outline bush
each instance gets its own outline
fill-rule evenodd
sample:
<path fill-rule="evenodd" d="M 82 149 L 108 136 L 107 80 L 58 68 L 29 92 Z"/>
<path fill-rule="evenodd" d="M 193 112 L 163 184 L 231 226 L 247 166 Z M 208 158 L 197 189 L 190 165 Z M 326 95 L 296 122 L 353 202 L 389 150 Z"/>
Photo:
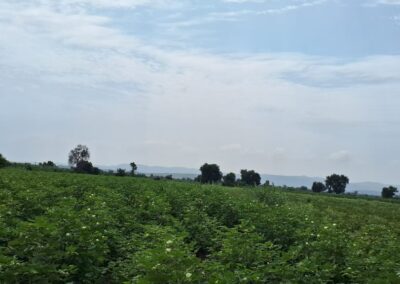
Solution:
<path fill-rule="evenodd" d="M 80 173 L 91 174 L 95 174 L 97 168 L 94 168 L 91 162 L 85 161 L 79 161 L 74 169 L 75 172 Z"/>
<path fill-rule="evenodd" d="M 381 196 L 384 198 L 393 198 L 398 191 L 399 190 L 395 187 L 391 186 L 387 187 L 385 187 L 382 189 Z"/>
<path fill-rule="evenodd" d="M 321 182 L 314 182 L 312 186 L 312 191 L 318 193 L 322 192 L 326 190 L 326 186 Z"/>
<path fill-rule="evenodd" d="M 121 177 L 127 176 L 126 175 L 126 171 L 123 169 L 119 168 L 118 170 L 117 168 L 117 171 L 115 175 Z"/>
<path fill-rule="evenodd" d="M 48 162 L 39 163 L 39 166 L 44 167 L 56 167 L 56 164 L 55 163 L 51 161 L 46 161 Z"/>
<path fill-rule="evenodd" d="M 10 164 L 10 162 L 3 157 L 1 153 L 0 156 L 0 168 L 9 166 Z"/>

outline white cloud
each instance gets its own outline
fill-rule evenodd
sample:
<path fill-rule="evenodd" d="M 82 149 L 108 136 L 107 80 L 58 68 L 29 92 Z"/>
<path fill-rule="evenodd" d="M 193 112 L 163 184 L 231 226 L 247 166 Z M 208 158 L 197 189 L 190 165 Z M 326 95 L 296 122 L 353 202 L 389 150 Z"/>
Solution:
<path fill-rule="evenodd" d="M 274 149 L 272 153 L 272 160 L 276 163 L 280 163 L 284 162 L 287 158 L 287 154 L 285 149 L 281 147 L 278 147 Z"/>
<path fill-rule="evenodd" d="M 400 5 L 400 0 L 377 0 L 376 3 L 378 4 L 393 5 Z"/>
<path fill-rule="evenodd" d="M 222 0 L 222 2 L 229 3 L 236 3 L 240 4 L 245 3 L 264 3 L 268 1 L 265 0 Z"/>
<path fill-rule="evenodd" d="M 56 9 L 60 11 L 83 11 L 88 8 L 109 9 L 117 9 L 121 8 L 128 9 L 126 8 L 132 9 L 140 7 L 166 8 L 179 3 L 175 0 L 59 0 L 55 1 L 51 0 L 21 0 L 18 2 L 7 0 L 3 2 L 15 4 L 22 6 L 36 6 L 47 7 Z"/>
<path fill-rule="evenodd" d="M 222 151 L 238 151 L 242 150 L 242 145 L 240 144 L 227 144 L 220 147 L 221 152 Z"/>
<path fill-rule="evenodd" d="M 329 159 L 335 162 L 341 162 L 341 163 L 345 162 L 349 162 L 351 160 L 351 156 L 349 152 L 344 150 L 343 150 L 336 152 L 332 153 L 329 155 Z"/>
<path fill-rule="evenodd" d="M 310 64 L 306 65 L 303 70 L 296 70 L 287 74 L 287 79 L 300 84 L 310 85 L 324 87 L 330 87 L 339 88 L 358 85 L 373 85 L 391 83 L 398 83 L 400 80 L 400 56 L 372 56 L 344 63 L 336 62 L 333 60 L 317 60 L 314 65 L 310 60 Z"/>
<path fill-rule="evenodd" d="M 237 21 L 241 18 L 247 16 L 258 16 L 273 15 L 282 14 L 300 9 L 302 9 L 324 4 L 328 0 L 315 0 L 311 1 L 296 1 L 291 4 L 286 4 L 281 7 L 276 8 L 262 9 L 249 9 L 229 11 L 212 12 L 204 16 L 198 17 L 189 20 L 170 22 L 163 25 L 176 28 L 183 27 L 188 27 L 200 25 L 207 23 L 217 22 L 222 21 Z M 228 0 L 223 2 L 240 3 L 246 3 L 251 2 L 260 3 L 264 3 L 265 1 L 232 0 Z"/>

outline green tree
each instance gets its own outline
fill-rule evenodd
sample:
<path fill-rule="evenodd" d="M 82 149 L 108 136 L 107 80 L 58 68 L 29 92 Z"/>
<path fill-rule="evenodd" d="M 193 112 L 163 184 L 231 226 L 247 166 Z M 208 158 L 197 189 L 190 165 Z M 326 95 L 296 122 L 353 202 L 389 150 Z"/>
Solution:
<path fill-rule="evenodd" d="M 51 161 L 46 161 L 48 162 L 39 163 L 39 166 L 44 167 L 56 167 L 56 164 L 55 163 Z"/>
<path fill-rule="evenodd" d="M 76 167 L 79 162 L 86 161 L 86 162 L 89 161 L 90 157 L 90 153 L 88 147 L 84 145 L 79 145 L 70 151 L 69 155 L 68 162 L 71 167 Z"/>
<path fill-rule="evenodd" d="M 337 194 L 341 194 L 345 192 L 346 187 L 349 182 L 349 178 L 343 175 L 333 174 L 332 175 L 327 177 L 325 181 L 326 188 L 327 188 L 329 193 L 331 193 L 333 192 Z"/>
<path fill-rule="evenodd" d="M 91 162 L 83 160 L 79 161 L 78 161 L 74 169 L 75 172 L 80 173 L 92 174 L 95 173 L 95 169 L 92 164 Z"/>
<path fill-rule="evenodd" d="M 399 190 L 395 187 L 391 186 L 387 187 L 385 187 L 382 189 L 381 196 L 384 198 L 393 198 L 398 191 Z"/>
<path fill-rule="evenodd" d="M 117 171 L 115 175 L 121 177 L 127 176 L 126 175 L 126 171 L 123 169 L 119 168 L 118 170 L 117 168 Z"/>
<path fill-rule="evenodd" d="M 131 175 L 134 176 L 137 169 L 137 165 L 133 162 L 130 163 L 131 169 Z"/>
<path fill-rule="evenodd" d="M 0 154 L 0 168 L 5 167 L 10 165 L 10 163 L 6 158 L 1 155 L 3 154 Z"/>
<path fill-rule="evenodd" d="M 226 186 L 232 187 L 235 186 L 236 182 L 236 176 L 233 172 L 229 173 L 224 176 L 223 177 L 223 185 Z"/>
<path fill-rule="evenodd" d="M 200 179 L 201 183 L 216 183 L 221 181 L 222 175 L 222 174 L 218 165 L 214 164 L 209 164 L 205 163 L 200 169 L 201 173 Z"/>
<path fill-rule="evenodd" d="M 253 170 L 248 170 L 244 169 L 242 170 L 241 171 L 241 182 L 246 185 L 253 186 L 257 186 L 261 184 L 261 175 Z"/>
<path fill-rule="evenodd" d="M 312 186 L 312 191 L 318 193 L 322 192 L 326 190 L 326 185 L 325 187 L 324 183 L 320 182 L 314 182 Z"/>

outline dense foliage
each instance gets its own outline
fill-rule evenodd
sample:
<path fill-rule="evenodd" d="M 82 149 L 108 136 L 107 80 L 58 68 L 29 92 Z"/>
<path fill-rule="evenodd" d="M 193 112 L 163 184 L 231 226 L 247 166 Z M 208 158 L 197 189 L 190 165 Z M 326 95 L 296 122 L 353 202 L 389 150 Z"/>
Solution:
<path fill-rule="evenodd" d="M 256 186 L 260 185 L 261 181 L 261 177 L 259 173 L 258 173 L 253 170 L 248 170 L 244 169 L 240 171 L 241 175 L 241 183 L 245 185 L 252 186 Z"/>
<path fill-rule="evenodd" d="M 8 166 L 10 164 L 8 160 L 0 154 L 0 168 L 2 168 Z"/>
<path fill-rule="evenodd" d="M 269 188 L 234 188 L 164 180 L 159 181 L 143 178 L 99 176 L 5 168 L 0 170 L 0 283 L 262 283 L 400 283 L 400 245 L 399 204 L 303 192 L 293 192 Z"/>
<path fill-rule="evenodd" d="M 322 192 L 324 192 L 326 189 L 326 187 L 324 183 L 320 182 L 314 182 L 311 189 L 312 191 L 317 193 Z"/>
<path fill-rule="evenodd" d="M 345 192 L 346 187 L 349 182 L 349 178 L 343 175 L 333 174 L 329 176 L 328 176 L 325 181 L 325 185 L 328 190 L 328 192 L 332 193 L 333 192 L 337 194 L 341 194 Z"/>
<path fill-rule="evenodd" d="M 229 173 L 224 176 L 223 175 L 223 180 L 222 185 L 224 186 L 228 186 L 232 187 L 236 185 L 236 175 L 232 172 Z"/>
<path fill-rule="evenodd" d="M 90 158 L 90 153 L 88 147 L 84 145 L 80 145 L 80 144 L 70 151 L 68 158 L 68 162 L 70 166 L 75 167 L 81 162 L 88 162 Z"/>
<path fill-rule="evenodd" d="M 200 167 L 201 174 L 199 177 L 199 181 L 202 183 L 219 183 L 222 178 L 222 174 L 218 165 L 216 164 L 210 164 L 206 163 Z"/>
<path fill-rule="evenodd" d="M 395 187 L 391 186 L 387 187 L 385 187 L 382 189 L 381 196 L 384 198 L 393 198 L 398 191 L 399 190 Z"/>

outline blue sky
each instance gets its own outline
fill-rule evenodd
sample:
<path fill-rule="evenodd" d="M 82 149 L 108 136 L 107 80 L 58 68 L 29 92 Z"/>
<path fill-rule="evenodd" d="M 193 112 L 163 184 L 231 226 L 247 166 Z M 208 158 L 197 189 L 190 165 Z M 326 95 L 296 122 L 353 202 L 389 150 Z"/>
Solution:
<path fill-rule="evenodd" d="M 150 165 L 198 167 L 205 162 L 217 162 L 224 171 L 238 171 L 242 168 L 254 169 L 262 173 L 323 176 L 336 172 L 346 174 L 354 181 L 374 180 L 390 183 L 400 183 L 400 127 L 400 0 L 367 0 L 363 1 L 325 0 L 218 0 L 211 1 L 141 0 L 3 0 L 0 7 L 0 152 L 13 161 L 37 161 L 50 160 L 66 163 L 68 151 L 78 143 L 87 144 L 92 151 L 93 162 L 97 164 L 117 164 L 133 161 Z"/>

